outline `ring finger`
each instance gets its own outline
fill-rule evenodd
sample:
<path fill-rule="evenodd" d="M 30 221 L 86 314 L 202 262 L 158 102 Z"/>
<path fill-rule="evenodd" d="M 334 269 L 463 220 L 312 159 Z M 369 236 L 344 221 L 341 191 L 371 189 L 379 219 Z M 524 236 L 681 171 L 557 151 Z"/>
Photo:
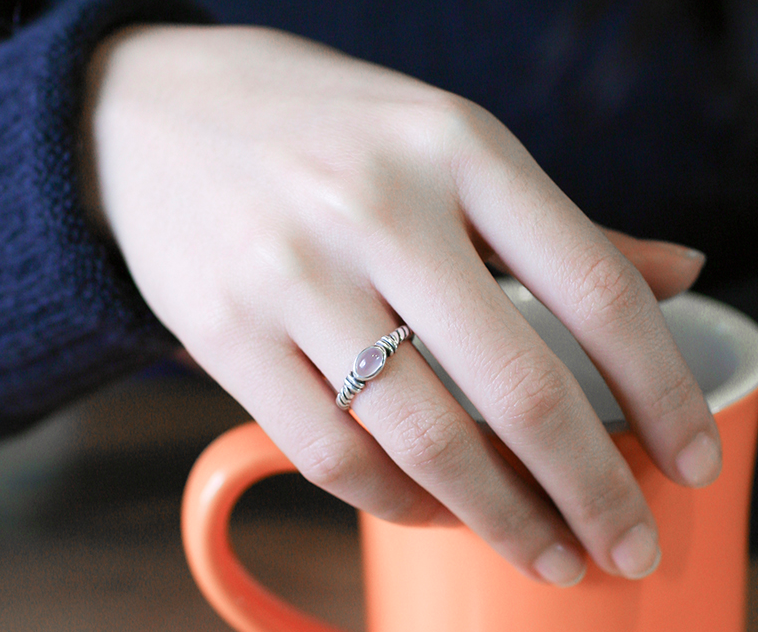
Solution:
<path fill-rule="evenodd" d="M 410 344 L 402 344 L 379 378 L 368 383 L 353 401 L 353 409 L 367 429 L 397 465 L 417 484 L 424 488 L 526 574 L 558 584 L 570 584 L 582 577 L 584 562 L 580 545 L 555 509 L 518 476 L 495 451 L 474 422 L 443 386 L 418 352 Z M 364 288 L 359 298 L 353 293 L 349 302 L 337 302 L 322 288 L 301 293 L 297 299 L 300 309 L 289 310 L 288 329 L 294 341 L 315 363 L 336 390 L 340 389 L 357 353 L 397 326 L 397 318 L 376 293 Z M 332 395 L 331 406 L 338 410 Z M 343 323 L 339 331 L 333 323 Z M 342 413 L 350 423 L 354 420 Z"/>

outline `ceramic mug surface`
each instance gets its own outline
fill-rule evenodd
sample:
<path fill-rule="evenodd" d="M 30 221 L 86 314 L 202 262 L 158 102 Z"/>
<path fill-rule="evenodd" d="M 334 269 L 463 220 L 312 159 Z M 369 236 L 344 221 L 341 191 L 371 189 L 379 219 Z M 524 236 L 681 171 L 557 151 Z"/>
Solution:
<path fill-rule="evenodd" d="M 588 574 L 578 586 L 566 589 L 540 584 L 521 575 L 467 528 L 402 527 L 364 514 L 360 515 L 366 596 L 368 632 L 574 632 L 640 632 L 708 630 L 734 632 L 744 629 L 748 518 L 758 420 L 758 326 L 731 308 L 691 293 L 661 304 L 666 320 L 686 360 L 704 391 L 722 435 L 724 467 L 717 483 L 696 491 L 674 485 L 656 469 L 632 434 L 626 431 L 623 415 L 596 369 L 567 330 L 523 286 L 505 280 L 502 288 L 557 355 L 571 369 L 631 467 L 658 522 L 663 559 L 656 573 L 636 582 L 608 576 L 590 562 Z M 191 570 L 204 595 L 230 625 L 241 632 L 322 632 L 334 629 L 295 610 L 260 586 L 239 563 L 228 544 L 228 524 L 234 505 L 247 488 L 263 478 L 295 469 L 255 423 L 235 428 L 219 438 L 201 455 L 188 480 L 182 512 L 183 539 Z M 451 391 L 476 420 L 482 418 L 420 343 L 416 343 Z"/>

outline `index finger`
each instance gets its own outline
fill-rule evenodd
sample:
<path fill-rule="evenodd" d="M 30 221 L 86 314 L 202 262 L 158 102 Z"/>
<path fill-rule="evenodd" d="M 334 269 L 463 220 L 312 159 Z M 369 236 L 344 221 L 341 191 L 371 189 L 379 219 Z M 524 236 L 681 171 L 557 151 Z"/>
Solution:
<path fill-rule="evenodd" d="M 528 153 L 501 124 L 491 124 L 492 143 L 475 151 L 476 158 L 457 173 L 461 201 L 477 230 L 515 274 L 573 333 L 600 371 L 651 458 L 666 475 L 680 484 L 697 487 L 713 482 L 721 470 L 721 450 L 718 432 L 702 393 L 670 335 L 655 298 L 637 270 L 541 170 Z"/>

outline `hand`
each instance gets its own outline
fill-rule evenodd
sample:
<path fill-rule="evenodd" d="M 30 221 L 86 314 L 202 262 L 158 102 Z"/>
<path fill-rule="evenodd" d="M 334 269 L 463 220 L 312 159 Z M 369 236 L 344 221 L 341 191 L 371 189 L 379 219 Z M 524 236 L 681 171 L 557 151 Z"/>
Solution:
<path fill-rule="evenodd" d="M 101 46 L 92 64 L 84 126 L 89 139 L 90 199 L 117 242 L 147 303 L 203 368 L 245 407 L 308 479 L 351 504 L 385 519 L 409 523 L 463 521 L 528 576 L 565 585 L 582 578 L 585 549 L 606 572 L 639 578 L 654 569 L 659 553 L 655 522 L 629 470 L 568 370 L 556 359 L 508 301 L 481 260 L 497 258 L 566 324 L 597 364 L 653 461 L 676 483 L 699 486 L 713 481 L 720 469 L 720 439 L 702 395 L 670 337 L 649 286 L 628 259 L 557 188 L 504 126 L 476 105 L 409 78 L 279 32 L 251 28 L 139 28 L 119 34 Z M 402 344 L 382 375 L 356 397 L 353 408 L 365 427 L 337 408 L 333 400 L 357 353 L 402 322 L 408 323 L 462 388 L 502 440 L 515 452 L 556 503 L 546 503 L 500 459 L 411 345 Z M 628 250 L 666 293 L 686 286 L 703 262 L 613 233 L 612 240 Z M 680 261 L 680 271 L 668 275 L 649 263 L 655 258 Z"/>

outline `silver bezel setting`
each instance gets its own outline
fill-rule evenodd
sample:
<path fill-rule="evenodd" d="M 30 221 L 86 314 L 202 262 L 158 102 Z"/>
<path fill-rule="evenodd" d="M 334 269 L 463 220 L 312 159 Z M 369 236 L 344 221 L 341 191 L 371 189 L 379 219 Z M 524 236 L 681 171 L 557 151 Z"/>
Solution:
<path fill-rule="evenodd" d="M 373 345 L 365 348 L 358 353 L 353 363 L 353 368 L 344 381 L 342 388 L 336 398 L 336 404 L 343 410 L 348 410 L 354 397 L 364 388 L 367 382 L 377 377 L 383 370 L 389 357 L 395 353 L 399 345 L 411 335 L 411 331 L 406 325 L 402 325 L 388 335 L 384 336 Z M 382 353 L 382 361 L 379 367 L 367 376 L 359 375 L 357 371 L 358 359 L 367 351 L 376 348 Z"/>

